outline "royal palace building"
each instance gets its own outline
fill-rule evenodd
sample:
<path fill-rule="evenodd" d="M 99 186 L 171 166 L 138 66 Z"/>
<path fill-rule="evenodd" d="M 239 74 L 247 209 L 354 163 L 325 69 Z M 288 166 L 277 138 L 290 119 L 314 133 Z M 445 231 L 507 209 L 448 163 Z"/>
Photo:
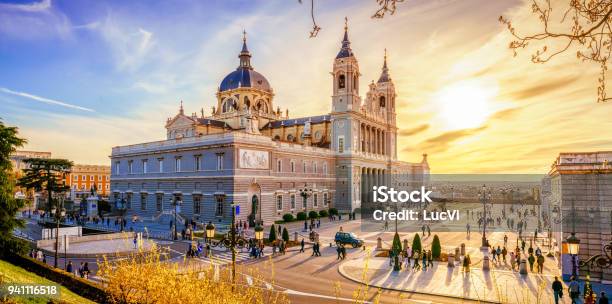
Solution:
<path fill-rule="evenodd" d="M 299 212 L 335 208 L 346 213 L 360 208 L 367 189 L 387 176 L 398 174 L 418 182 L 428 177 L 429 168 L 425 154 L 420 163 L 399 162 L 397 155 L 396 91 L 388 69 L 385 55 L 381 76 L 369 85 L 364 101 L 360 95 L 359 80 L 361 75 L 358 62 L 350 46 L 346 26 L 341 47 L 333 62 L 331 112 L 323 115 L 293 118 L 274 104 L 274 91 L 266 78 L 254 70 L 245 37 L 239 56 L 239 66 L 221 81 L 216 95 L 217 103 L 209 117 L 199 113 L 186 114 L 181 103 L 178 114 L 166 121 L 166 140 L 114 147 L 111 156 L 111 199 L 123 202 L 129 216 L 155 220 L 165 214 L 172 214 L 176 205 L 180 205 L 180 218 L 204 222 L 210 221 L 227 223 L 231 218 L 231 203 L 239 206 L 238 220 L 268 224 L 288 213 L 295 215 Z"/>

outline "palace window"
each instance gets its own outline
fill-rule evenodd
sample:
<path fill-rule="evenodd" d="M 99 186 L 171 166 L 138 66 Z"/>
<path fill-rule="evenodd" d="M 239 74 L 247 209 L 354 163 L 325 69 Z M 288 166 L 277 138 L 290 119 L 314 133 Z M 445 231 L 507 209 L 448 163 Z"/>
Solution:
<path fill-rule="evenodd" d="M 120 174 L 120 163 L 121 162 L 117 161 L 115 163 L 115 174 L 118 175 Z M 78 180 L 78 176 L 77 179 L 75 180 Z"/>
<path fill-rule="evenodd" d="M 181 172 L 181 157 L 177 157 L 176 159 L 175 157 L 175 172 Z"/>
<path fill-rule="evenodd" d="M 195 169 L 196 171 L 200 171 L 201 169 L 201 155 L 195 155 L 194 157 Z"/>
<path fill-rule="evenodd" d="M 282 162 L 279 158 L 277 161 L 277 172 L 281 172 L 282 170 Z"/>
<path fill-rule="evenodd" d="M 78 175 L 73 175 L 73 181 L 78 181 Z"/>
<path fill-rule="evenodd" d="M 283 209 L 283 199 L 282 195 L 278 195 L 277 198 L 277 210 L 280 211 Z"/>
<path fill-rule="evenodd" d="M 380 96 L 379 101 L 379 106 L 382 108 L 384 108 L 386 104 L 385 98 L 384 96 Z"/>
<path fill-rule="evenodd" d="M 295 194 L 291 194 L 290 197 L 290 206 L 292 210 L 295 209 L 296 205 L 295 207 L 296 204 L 295 199 Z"/>
<path fill-rule="evenodd" d="M 142 162 L 143 173 L 145 174 L 148 173 L 148 161 L 147 159 L 143 159 Z"/>
<path fill-rule="evenodd" d="M 323 205 L 326 206 L 328 205 L 328 193 L 323 193 Z"/>
<path fill-rule="evenodd" d="M 133 162 L 134 161 L 130 160 L 128 162 L 128 174 L 132 174 L 133 172 Z"/>
<path fill-rule="evenodd" d="M 102 190 L 102 183 L 98 183 L 97 186 L 97 190 Z"/>
<path fill-rule="evenodd" d="M 92 175 L 90 175 L 90 181 L 94 181 L 94 176 Z"/>
<path fill-rule="evenodd" d="M 303 172 L 306 173 L 307 171 L 307 166 L 305 161 L 303 161 Z"/>
<path fill-rule="evenodd" d="M 106 190 L 108 191 L 110 188 L 110 184 L 106 184 L 105 187 Z"/>
<path fill-rule="evenodd" d="M 141 210 L 146 210 L 146 208 L 147 194 L 145 193 L 141 193 L 141 197 L 140 204 Z"/>
<path fill-rule="evenodd" d="M 223 209 L 224 201 L 224 197 L 220 195 L 221 196 L 216 196 L 216 216 L 223 216 Z"/>
<path fill-rule="evenodd" d="M 327 170 L 327 163 L 324 163 L 323 166 L 323 174 L 327 174 L 328 173 Z"/>
<path fill-rule="evenodd" d="M 86 175 L 82 175 L 82 181 L 86 182 L 84 181 L 88 180 L 86 179 Z"/>
<path fill-rule="evenodd" d="M 340 153 L 344 153 L 344 137 L 340 136 L 342 137 L 338 137 L 338 152 Z"/>
<path fill-rule="evenodd" d="M 163 158 L 159 158 L 161 159 L 158 159 L 158 164 L 159 172 L 162 173 L 163 173 Z"/>
<path fill-rule="evenodd" d="M 222 112 L 224 113 L 232 111 L 236 108 L 236 102 L 234 99 L 230 98 L 226 100 L 225 100 L 222 105 Z"/>
<path fill-rule="evenodd" d="M 131 209 L 132 207 L 132 193 L 127 193 L 126 198 L 127 205 L 127 209 Z"/>
<path fill-rule="evenodd" d="M 201 199 L 202 199 L 200 195 L 194 195 L 193 198 L 193 209 L 194 214 L 200 214 L 201 210 Z"/>
<path fill-rule="evenodd" d="M 316 175 L 317 171 L 317 163 L 315 162 L 313 162 L 313 171 Z"/>
<path fill-rule="evenodd" d="M 290 168 L 291 172 L 295 172 L 295 163 L 296 162 L 292 161 L 290 163 Z"/>
<path fill-rule="evenodd" d="M 292 134 L 288 134 L 290 135 L 287 135 L 287 141 L 292 142 L 294 141 L 294 136 Z"/>
<path fill-rule="evenodd" d="M 162 210 L 163 198 L 163 194 L 161 193 L 157 193 L 156 196 L 156 210 L 157 212 L 161 212 Z"/>
<path fill-rule="evenodd" d="M 314 207 L 318 207 L 318 194 L 314 193 L 316 194 L 313 194 L 313 205 Z"/>
<path fill-rule="evenodd" d="M 223 170 L 223 167 L 224 157 L 223 153 L 219 153 L 221 154 L 217 154 L 217 170 L 219 171 Z"/>
<path fill-rule="evenodd" d="M 302 196 L 302 202 L 303 200 L 302 204 L 303 202 L 302 206 L 304 210 L 305 209 L 307 208 L 307 196 Z"/>

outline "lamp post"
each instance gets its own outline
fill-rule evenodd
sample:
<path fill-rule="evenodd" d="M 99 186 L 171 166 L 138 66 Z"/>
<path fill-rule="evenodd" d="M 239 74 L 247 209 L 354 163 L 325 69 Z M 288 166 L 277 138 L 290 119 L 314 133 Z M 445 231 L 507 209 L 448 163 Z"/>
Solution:
<path fill-rule="evenodd" d="M 491 193 L 490 189 L 487 189 L 486 185 L 483 185 L 481 189 L 478 193 L 479 198 L 483 205 L 483 223 L 482 244 L 481 249 L 484 248 L 488 248 L 488 242 L 486 238 L 487 216 L 487 204 L 490 202 L 491 198 Z"/>
<path fill-rule="evenodd" d="M 57 268 L 58 266 L 58 258 L 59 240 L 59 236 L 60 220 L 65 216 L 66 212 L 64 208 L 63 207 L 63 199 L 61 196 L 56 198 L 56 203 L 57 207 L 53 207 L 51 210 L 51 214 L 55 217 L 56 223 L 56 240 L 55 244 L 54 261 L 54 267 Z"/>
<path fill-rule="evenodd" d="M 120 213 L 120 231 L 123 231 L 124 229 L 124 217 L 126 209 L 126 202 L 122 194 L 122 198 L 117 200 L 116 201 L 116 208 Z"/>
<path fill-rule="evenodd" d="M 566 240 L 568 246 L 568 250 L 572 258 L 572 275 L 576 281 L 578 279 L 577 274 L 576 256 L 579 253 L 580 241 L 575 235 L 575 211 L 574 202 L 572 199 L 572 231 L 570 235 Z"/>
<path fill-rule="evenodd" d="M 242 237 L 236 235 L 235 218 L 235 206 L 232 202 L 231 206 L 232 212 L 232 222 L 230 227 L 229 238 L 226 234 L 221 240 L 217 241 L 214 240 L 215 232 L 215 225 L 210 222 L 205 226 L 207 239 L 206 242 L 212 247 L 222 247 L 231 250 L 232 256 L 232 283 L 234 286 L 236 282 L 235 277 L 236 273 L 235 269 L 236 259 L 236 248 L 242 249 L 243 248 L 248 247 L 248 240 Z M 255 228 L 255 238 L 258 244 L 263 240 L 263 228 L 258 224 Z"/>
<path fill-rule="evenodd" d="M 181 204 L 182 206 L 182 201 L 179 197 L 175 197 L 173 201 L 174 213 L 174 229 L 173 240 L 177 240 L 177 214 L 180 210 L 179 211 Z"/>

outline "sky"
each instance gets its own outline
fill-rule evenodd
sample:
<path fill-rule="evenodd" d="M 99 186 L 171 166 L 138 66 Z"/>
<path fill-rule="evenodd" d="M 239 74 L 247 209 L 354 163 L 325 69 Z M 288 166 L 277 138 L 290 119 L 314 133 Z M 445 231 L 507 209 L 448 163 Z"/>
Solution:
<path fill-rule="evenodd" d="M 596 103 L 598 66 L 576 60 L 576 49 L 571 49 L 546 64 L 531 64 L 531 55 L 540 45 L 533 45 L 515 55 L 507 47 L 512 38 L 497 18 L 502 15 L 512 20 L 519 31 L 529 32 L 538 30 L 538 20 L 531 12 L 530 3 L 516 0 L 409 0 L 398 4 L 396 13 L 381 19 L 370 18 L 377 9 L 376 1 L 315 1 L 315 17 L 321 29 L 317 37 L 311 38 L 310 1 L 285 1 L 92 1 L 39 0 L 35 1 L 0 1 L 0 117 L 5 124 L 17 126 L 29 143 L 23 149 L 45 151 L 81 164 L 110 164 L 111 147 L 165 139 L 165 120 L 176 114 L 181 100 L 187 113 L 203 111 L 208 115 L 216 102 L 215 93 L 222 78 L 237 67 L 242 35 L 245 29 L 254 68 L 268 79 L 275 92 L 274 103 L 293 117 L 325 114 L 331 110 L 332 79 L 329 74 L 343 34 L 344 18 L 348 17 L 351 46 L 360 66 L 362 88 L 380 75 L 385 47 L 391 76 L 397 90 L 398 152 L 400 160 L 418 163 L 426 152 L 433 173 L 546 173 L 560 152 L 612 150 L 612 103 Z M 568 1 L 553 1 L 557 12 Z"/>

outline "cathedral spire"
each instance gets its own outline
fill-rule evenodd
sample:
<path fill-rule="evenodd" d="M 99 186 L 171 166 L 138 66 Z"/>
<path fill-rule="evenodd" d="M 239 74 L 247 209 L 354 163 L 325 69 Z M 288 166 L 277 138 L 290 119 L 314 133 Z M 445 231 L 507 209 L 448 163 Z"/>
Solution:
<path fill-rule="evenodd" d="M 350 42 L 348 38 L 348 19 L 346 16 L 345 18 L 344 35 L 341 48 L 336 58 L 336 59 L 341 58 L 349 57 L 353 56 L 352 50 L 351 50 L 350 46 Z"/>
<path fill-rule="evenodd" d="M 179 114 L 180 113 L 182 115 L 184 114 L 183 103 L 182 99 L 180 102 Z"/>
<path fill-rule="evenodd" d="M 384 54 L 384 62 L 381 75 L 378 80 L 378 83 L 387 82 L 389 82 L 391 79 L 388 72 L 387 61 L 387 51 L 385 47 Z"/>
<path fill-rule="evenodd" d="M 240 58 L 240 64 L 239 68 L 253 69 L 251 68 L 250 61 L 251 55 L 247 47 L 246 40 L 246 32 L 247 31 L 243 30 L 243 44 L 242 49 L 238 57 Z"/>

